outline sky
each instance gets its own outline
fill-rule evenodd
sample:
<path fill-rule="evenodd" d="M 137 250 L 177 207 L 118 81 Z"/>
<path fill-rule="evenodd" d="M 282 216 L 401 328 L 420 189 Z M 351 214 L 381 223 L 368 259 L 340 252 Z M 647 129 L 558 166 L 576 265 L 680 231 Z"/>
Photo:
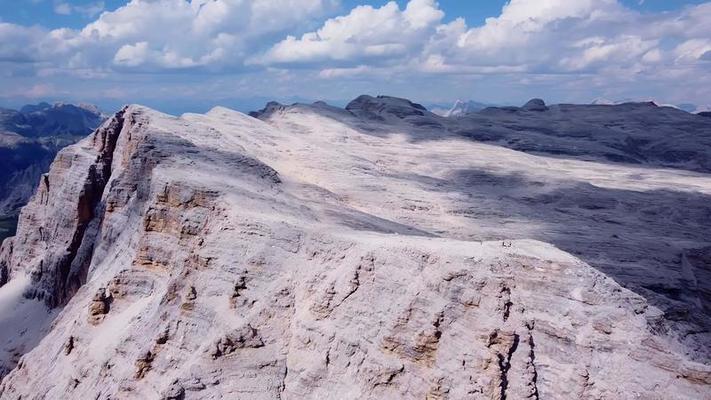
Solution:
<path fill-rule="evenodd" d="M 140 103 L 171 113 L 202 112 L 218 104 L 246 111 L 260 108 L 269 99 L 285 102 L 324 100 L 340 106 L 361 94 L 386 94 L 410 99 L 428 105 L 447 105 L 459 99 L 518 105 L 535 96 L 556 102 L 586 103 L 601 98 L 612 100 L 652 100 L 667 104 L 711 105 L 711 1 L 681 0 L 423 0 L 381 1 L 343 0 L 0 0 L 0 106 L 11 107 L 42 101 L 88 102 L 110 111 L 128 103 Z"/>

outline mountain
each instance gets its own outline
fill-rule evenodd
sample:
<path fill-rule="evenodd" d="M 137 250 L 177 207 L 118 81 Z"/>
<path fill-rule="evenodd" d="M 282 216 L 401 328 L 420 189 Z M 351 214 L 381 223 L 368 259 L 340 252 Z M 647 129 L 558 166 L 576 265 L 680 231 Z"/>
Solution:
<path fill-rule="evenodd" d="M 467 101 L 457 100 L 454 104 L 447 108 L 441 106 L 433 107 L 432 110 L 435 114 L 446 117 L 453 117 L 463 115 L 469 113 L 476 112 L 491 106 L 490 104 L 481 103 L 476 101 Z"/>
<path fill-rule="evenodd" d="M 698 114 L 706 114 L 711 113 L 711 105 L 705 105 L 703 106 L 695 106 L 695 111 L 694 109 L 693 113 Z"/>
<path fill-rule="evenodd" d="M 77 105 L 61 103 L 50 104 L 46 103 L 41 103 L 37 105 L 26 105 L 19 111 L 4 109 L 0 109 L 0 131 L 13 132 L 25 137 L 46 137 L 51 136 L 86 135 L 92 131 L 106 118 L 95 106 L 82 104 Z"/>
<path fill-rule="evenodd" d="M 596 98 L 589 104 L 596 105 L 614 105 L 623 103 L 625 102 L 618 102 L 604 98 Z"/>
<path fill-rule="evenodd" d="M 689 113 L 699 114 L 700 113 L 711 110 L 711 106 L 707 105 L 698 105 L 690 103 L 670 104 L 662 102 L 652 99 L 648 99 L 643 102 L 651 102 L 659 106 L 670 107 L 685 111 Z M 640 102 L 639 100 L 628 99 L 619 101 L 615 101 L 604 98 L 597 98 L 590 103 L 593 105 L 618 105 L 628 103 L 633 103 Z"/>
<path fill-rule="evenodd" d="M 670 107 L 660 107 L 653 103 L 627 103 L 616 105 L 579 105 L 563 104 L 547 106 L 540 99 L 523 107 L 492 107 L 449 121 L 447 125 L 450 132 L 473 139 L 533 154 L 545 154 L 560 157 L 573 157 L 578 159 L 601 160 L 649 166 L 677 168 L 701 172 L 711 172 L 711 127 L 707 119 Z"/>
<path fill-rule="evenodd" d="M 0 398 L 321 399 L 437 398 L 441 399 L 606 398 L 703 399 L 711 382 L 711 269 L 708 227 L 711 223 L 711 180 L 703 156 L 708 151 L 709 119 L 647 104 L 611 106 L 548 105 L 537 99 L 522 107 L 488 109 L 464 118 L 443 118 L 408 100 L 384 96 L 360 96 L 342 109 L 324 103 L 284 105 L 273 102 L 251 117 L 225 108 L 174 117 L 135 104 L 122 109 L 88 137 L 61 150 L 28 205 L 22 209 L 17 235 L 1 243 L 0 264 Z M 614 161 L 606 154 L 613 135 L 650 140 L 638 148 L 618 148 L 619 154 L 636 154 L 637 162 Z M 686 139 L 694 141 L 697 164 L 657 158 L 658 146 L 687 149 Z"/>
<path fill-rule="evenodd" d="M 50 163 L 60 149 L 79 140 L 96 129 L 106 117 L 95 106 L 57 103 L 53 105 L 45 103 L 34 105 L 27 105 L 18 110 L 0 109 L 0 240 L 13 231 L 17 212 L 29 199 L 40 176 L 48 171 Z"/>

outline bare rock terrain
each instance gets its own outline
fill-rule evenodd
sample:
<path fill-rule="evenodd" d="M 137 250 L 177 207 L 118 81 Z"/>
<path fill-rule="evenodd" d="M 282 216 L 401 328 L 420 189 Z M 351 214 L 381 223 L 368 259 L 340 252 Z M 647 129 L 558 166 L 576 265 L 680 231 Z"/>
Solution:
<path fill-rule="evenodd" d="M 86 139 L 61 151 L 20 216 L 17 236 L 4 240 L 0 252 L 0 399 L 384 399 L 702 399 L 711 396 L 710 328 L 711 188 L 708 159 L 711 124 L 708 119 L 645 106 L 549 106 L 534 100 L 521 109 L 489 109 L 453 118 L 442 118 L 405 99 L 361 96 L 342 110 L 324 103 L 286 106 L 274 103 L 251 117 L 225 108 L 175 117 L 135 105 L 124 108 Z M 643 134 L 658 140 L 609 153 L 620 138 L 594 126 L 614 123 L 633 138 Z M 668 151 L 693 148 L 693 156 L 668 158 Z M 553 133 L 536 129 L 552 120 L 561 121 Z M 655 135 L 654 118 L 670 119 Z M 696 132 L 662 131 L 686 124 Z M 526 129 L 512 129 L 516 117 Z"/>
<path fill-rule="evenodd" d="M 51 163 L 60 149 L 78 141 L 89 134 L 101 124 L 106 117 L 95 106 L 57 103 L 53 105 L 42 103 L 36 105 L 23 106 L 19 111 L 0 108 L 0 240 L 14 234 L 16 218 L 20 208 L 25 205 L 32 195 L 41 176 L 48 171 Z"/>

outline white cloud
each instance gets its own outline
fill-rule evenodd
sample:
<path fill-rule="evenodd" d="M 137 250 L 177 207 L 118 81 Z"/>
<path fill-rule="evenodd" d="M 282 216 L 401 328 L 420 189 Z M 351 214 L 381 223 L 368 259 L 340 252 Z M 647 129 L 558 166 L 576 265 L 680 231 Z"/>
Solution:
<path fill-rule="evenodd" d="M 471 29 L 462 35 L 457 42 L 458 47 L 468 52 L 479 51 L 490 53 L 505 51 L 513 46 L 521 46 L 529 44 L 538 45 L 540 39 L 558 30 L 562 30 L 569 26 L 574 25 L 579 29 L 581 22 L 613 18 L 622 11 L 620 7 L 615 0 L 513 0 L 505 5 L 500 16 L 496 18 L 489 18 L 483 26 Z M 559 37 L 564 40 L 567 38 Z"/>
<path fill-rule="evenodd" d="M 381 60 L 393 57 L 404 57 L 421 48 L 423 44 L 434 32 L 444 15 L 434 0 L 411 0 L 402 11 L 397 4 L 392 1 L 381 7 L 363 6 L 356 7 L 347 15 L 327 20 L 319 30 L 305 34 L 300 38 L 290 36 L 275 45 L 263 57 L 257 58 L 253 62 L 281 64 L 286 63 L 309 63 L 333 61 L 338 62 L 356 61 L 360 62 L 364 59 Z"/>
<path fill-rule="evenodd" d="M 91 3 L 84 6 L 75 6 L 75 10 L 80 13 L 90 18 L 98 15 L 105 10 L 105 6 L 104 1 L 96 1 L 98 2 Z"/>
<path fill-rule="evenodd" d="M 88 18 L 92 18 L 96 16 L 101 13 L 105 9 L 105 5 L 104 1 L 98 1 L 83 5 L 73 5 L 64 1 L 54 0 L 54 13 L 61 15 L 70 15 L 74 13 L 80 14 Z"/>
<path fill-rule="evenodd" d="M 634 13 L 623 7 L 615 0 L 513 0 L 505 5 L 500 16 L 487 19 L 484 25 L 464 30 L 449 43 L 445 43 L 434 49 L 446 55 L 448 63 L 468 67 L 473 63 L 490 66 L 503 65 L 525 67 L 532 71 L 549 72 L 557 69 L 563 72 L 588 68 L 598 62 L 602 62 L 622 53 L 621 49 L 644 41 L 633 33 L 619 30 Z"/>
<path fill-rule="evenodd" d="M 24 64 L 35 59 L 38 52 L 38 44 L 42 41 L 45 36 L 45 32 L 41 29 L 36 27 L 25 27 L 13 24 L 0 22 L 0 61 L 18 62 Z"/>
<path fill-rule="evenodd" d="M 114 57 L 114 64 L 132 67 L 145 63 L 149 56 L 149 46 L 148 42 L 143 41 L 130 45 L 128 44 L 121 47 L 116 53 Z"/>
<path fill-rule="evenodd" d="M 560 66 L 568 70 L 574 71 L 583 70 L 596 66 L 600 67 L 604 67 L 611 64 L 630 63 L 634 64 L 650 51 L 658 50 L 652 48 L 657 45 L 658 41 L 654 40 L 646 41 L 637 36 L 621 36 L 614 38 L 590 38 L 578 43 L 573 47 L 579 51 L 574 51 L 571 56 L 563 58 L 560 62 Z"/>
<path fill-rule="evenodd" d="M 309 64 L 322 68 L 324 77 L 362 75 L 368 66 L 394 65 L 399 68 L 405 65 L 417 72 L 448 74 L 504 74 L 529 72 L 553 74 L 618 72 L 625 68 L 640 74 L 654 73 L 659 64 L 679 66 L 682 61 L 697 69 L 699 62 L 711 57 L 708 38 L 711 34 L 711 3 L 686 8 L 676 13 L 643 14 L 625 7 L 616 0 L 512 0 L 505 5 L 498 17 L 488 18 L 482 26 L 468 28 L 462 18 L 442 24 L 443 14 L 434 0 L 411 0 L 402 11 L 393 1 L 380 8 L 365 6 L 355 8 L 347 15 L 327 20 L 320 29 L 305 34 L 300 37 L 288 36 L 252 62 L 270 65 Z"/>
<path fill-rule="evenodd" d="M 326 20 L 319 29 L 297 36 L 289 35 L 279 41 L 277 35 L 294 31 L 340 4 L 334 0 L 133 0 L 115 11 L 102 13 L 97 19 L 80 30 L 58 29 L 41 34 L 40 29 L 0 24 L 0 59 L 32 60 L 52 63 L 55 69 L 142 69 L 153 71 L 202 67 L 213 71 L 301 64 L 320 70 L 337 71 L 359 68 L 358 76 L 378 68 L 407 66 L 416 72 L 444 74 L 553 73 L 590 72 L 618 68 L 634 68 L 643 73 L 663 65 L 697 69 L 709 60 L 711 31 L 711 3 L 686 8 L 675 13 L 645 14 L 624 7 L 616 0 L 512 0 L 504 6 L 500 15 L 486 20 L 482 26 L 468 27 L 462 18 L 443 24 L 444 14 L 435 0 L 410 0 L 402 10 L 393 0 L 380 8 L 358 6 L 345 15 Z M 78 12 L 95 13 L 103 9 L 103 1 L 79 7 L 59 0 L 54 8 L 59 13 Z M 325 72 L 320 76 L 332 76 L 343 72 Z"/>
<path fill-rule="evenodd" d="M 92 15 L 93 21 L 80 29 L 47 29 L 0 23 L 0 60 L 3 64 L 3 76 L 32 75 L 51 78 L 63 75 L 81 79 L 105 78 L 136 71 L 154 73 L 199 68 L 214 75 L 261 74 L 272 77 L 280 73 L 312 82 L 337 79 L 355 82 L 390 82 L 395 78 L 408 83 L 420 78 L 451 82 L 451 87 L 459 88 L 458 81 L 486 76 L 490 82 L 553 90 L 592 88 L 616 90 L 653 88 L 682 96 L 683 90 L 698 98 L 711 96 L 711 69 L 711 2 L 662 13 L 641 13 L 624 6 L 620 0 L 509 0 L 499 13 L 479 26 L 468 26 L 463 18 L 445 19 L 444 11 L 435 0 L 392 1 L 380 7 L 364 5 L 345 11 L 343 15 L 326 19 L 341 3 L 336 0 L 133 0 L 116 10 L 105 13 L 102 1 L 80 7 L 69 1 L 46 2 L 60 13 Z"/>
<path fill-rule="evenodd" d="M 664 56 L 660 49 L 656 48 L 653 49 L 645 53 L 642 57 L 642 62 L 649 64 L 653 64 L 661 62 L 663 60 Z"/>
<path fill-rule="evenodd" d="M 675 48 L 674 52 L 676 56 L 676 60 L 683 63 L 689 62 L 694 63 L 706 57 L 711 51 L 711 38 L 696 38 L 685 41 Z"/>
<path fill-rule="evenodd" d="M 462 18 L 443 25 L 444 14 L 434 0 L 411 0 L 403 11 L 393 1 L 380 8 L 365 6 L 355 8 L 347 15 L 327 20 L 320 29 L 305 34 L 300 37 L 288 36 L 252 62 L 270 65 L 287 65 L 297 63 L 318 65 L 325 69 L 355 67 L 362 65 L 405 64 L 420 72 L 441 73 L 509 73 L 513 71 L 554 72 L 566 73 L 600 67 L 607 63 L 635 64 L 657 44 L 659 38 L 642 36 L 635 32 L 635 24 L 642 16 L 620 5 L 616 0 L 512 0 L 504 6 L 500 16 L 487 19 L 483 26 L 469 28 Z M 649 53 L 648 60 L 661 53 Z"/>
<path fill-rule="evenodd" d="M 63 15 L 70 15 L 72 12 L 72 7 L 67 3 L 62 2 L 58 3 L 55 3 L 54 7 L 54 11 L 56 14 Z"/>
<path fill-rule="evenodd" d="M 134 0 L 112 12 L 104 12 L 95 20 L 80 30 L 62 28 L 46 32 L 40 37 L 28 34 L 30 29 L 12 25 L 13 29 L 27 33 L 18 42 L 28 41 L 37 51 L 25 54 L 37 61 L 52 60 L 56 68 L 109 68 L 157 70 L 202 67 L 217 69 L 224 68 L 243 68 L 244 57 L 264 45 L 265 38 L 293 29 L 333 9 L 339 4 L 337 0 Z M 104 9 L 103 1 L 83 6 L 74 6 L 67 2 L 56 2 L 55 11 L 62 14 L 78 13 L 95 14 Z M 16 49 L 0 48 L 0 56 L 20 58 L 21 45 Z M 0 44 L 15 38 L 20 34 L 9 32 L 10 28 L 5 27 L 5 31 L 0 30 Z"/>

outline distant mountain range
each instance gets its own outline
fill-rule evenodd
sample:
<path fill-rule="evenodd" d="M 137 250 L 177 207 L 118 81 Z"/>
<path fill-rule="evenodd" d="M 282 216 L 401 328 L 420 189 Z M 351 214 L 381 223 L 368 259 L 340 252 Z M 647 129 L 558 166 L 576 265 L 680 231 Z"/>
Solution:
<path fill-rule="evenodd" d="M 646 99 L 645 102 L 652 102 L 657 105 L 663 107 L 670 107 L 679 109 L 687 112 L 696 114 L 711 111 L 711 105 L 698 105 L 690 103 L 684 103 L 676 104 L 666 103 L 653 99 Z M 627 99 L 615 101 L 604 98 L 597 98 L 590 103 L 596 105 L 618 105 L 628 103 L 641 102 L 637 99 Z"/>
<path fill-rule="evenodd" d="M 47 172 L 50 164 L 60 149 L 77 141 L 89 134 L 107 117 L 95 106 L 81 104 L 77 105 L 60 103 L 51 104 L 41 103 L 34 105 L 27 105 L 18 110 L 0 108 L 0 239 L 14 231 L 14 221 L 19 210 L 26 203 L 33 192 L 42 174 Z"/>
<path fill-rule="evenodd" d="M 456 100 L 453 105 L 443 104 L 429 104 L 428 109 L 433 113 L 445 117 L 455 117 L 477 112 L 490 107 L 499 107 L 503 104 L 488 103 L 472 100 Z M 593 100 L 590 104 L 595 105 L 619 105 L 627 103 L 652 102 L 659 106 L 676 108 L 691 113 L 700 114 L 704 113 L 706 114 L 711 113 L 711 105 L 698 105 L 690 103 L 674 104 L 668 104 L 652 99 L 646 99 L 642 101 L 637 99 L 612 100 L 600 97 Z"/>
<path fill-rule="evenodd" d="M 454 104 L 450 105 L 440 104 L 435 104 L 429 105 L 428 109 L 433 113 L 445 117 L 451 117 L 479 111 L 483 109 L 494 105 L 495 104 L 484 103 L 472 100 L 467 101 L 463 100 L 456 100 Z"/>

